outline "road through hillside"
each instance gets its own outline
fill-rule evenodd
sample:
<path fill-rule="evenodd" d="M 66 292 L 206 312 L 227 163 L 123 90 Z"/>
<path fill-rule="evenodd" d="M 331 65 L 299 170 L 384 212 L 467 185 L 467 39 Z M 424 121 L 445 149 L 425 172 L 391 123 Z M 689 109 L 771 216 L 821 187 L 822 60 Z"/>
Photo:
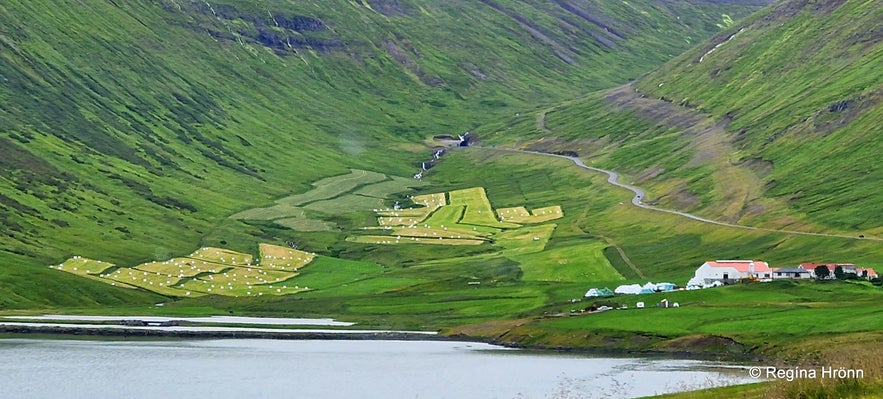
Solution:
<path fill-rule="evenodd" d="M 883 241 L 883 238 L 854 235 L 846 235 L 808 232 L 747 226 L 712 220 L 685 212 L 652 206 L 644 203 L 645 193 L 641 188 L 631 185 L 619 182 L 619 176 L 616 172 L 586 165 L 582 160 L 576 157 L 532 151 L 503 149 L 496 150 L 503 151 L 554 157 L 567 159 L 575 163 L 578 167 L 597 172 L 608 174 L 607 182 L 615 186 L 626 189 L 634 193 L 631 203 L 638 207 L 654 211 L 672 214 L 687 218 L 699 222 L 734 228 L 799 235 L 828 237 L 861 240 Z"/>

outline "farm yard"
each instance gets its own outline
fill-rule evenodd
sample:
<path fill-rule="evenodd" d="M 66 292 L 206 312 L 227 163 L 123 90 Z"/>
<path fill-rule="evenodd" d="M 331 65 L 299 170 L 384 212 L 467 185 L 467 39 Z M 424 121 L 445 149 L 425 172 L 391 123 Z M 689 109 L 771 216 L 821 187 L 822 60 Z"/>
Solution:
<path fill-rule="evenodd" d="M 299 274 L 299 269 L 311 263 L 315 258 L 314 254 L 289 248 L 262 243 L 259 246 L 260 260 L 255 264 L 253 256 L 221 248 L 203 247 L 188 256 L 140 264 L 132 267 L 121 267 L 108 263 L 76 256 L 51 268 L 117 286 L 129 288 L 141 288 L 165 295 L 190 297 L 211 294 L 231 296 L 254 296 L 289 294 L 309 289 L 290 282 Z"/>

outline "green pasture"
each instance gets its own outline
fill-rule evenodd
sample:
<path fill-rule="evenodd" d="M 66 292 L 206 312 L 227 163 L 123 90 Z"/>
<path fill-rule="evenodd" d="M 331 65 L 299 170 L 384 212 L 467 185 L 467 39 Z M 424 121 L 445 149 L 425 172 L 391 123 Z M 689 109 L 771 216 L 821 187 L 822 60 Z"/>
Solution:
<path fill-rule="evenodd" d="M 34 2 L 15 0 L 4 3 L 0 23 L 14 34 L 6 38 L 0 68 L 10 84 L 0 86 L 0 97 L 8 100 L 0 145 L 0 159 L 3 167 L 0 260 L 4 269 L 2 291 L 10 306 L 117 304 L 128 300 L 151 304 L 158 296 L 119 290 L 45 268 L 76 255 L 127 266 L 165 260 L 207 245 L 247 252 L 258 242 L 283 242 L 296 234 L 322 254 L 372 258 L 371 246 L 348 244 L 335 229 L 343 224 L 295 209 L 314 199 L 327 199 L 341 188 L 381 177 L 359 169 L 406 177 L 432 153 L 422 143 L 427 135 L 462 131 L 481 123 L 534 108 L 573 97 L 588 91 L 623 84 L 715 31 L 721 14 L 744 15 L 758 6 L 711 3 L 665 6 L 642 0 L 640 6 L 654 24 L 635 23 L 635 5 L 604 5 L 602 11 L 613 23 L 635 29 L 613 49 L 600 48 L 593 38 L 577 35 L 553 18 L 533 18 L 536 13 L 559 13 L 559 6 L 539 4 L 528 16 L 554 41 L 597 51 L 572 52 L 573 64 L 557 57 L 548 45 L 524 38 L 512 17 L 479 3 L 462 3 L 454 7 L 424 1 L 421 10 L 392 17 L 341 1 L 318 8 L 304 2 L 271 2 L 265 6 L 236 0 L 226 5 L 237 11 L 211 16 L 202 3 L 178 2 L 172 13 L 162 2 L 111 2 L 83 0 L 84 7 L 70 7 L 63 1 Z M 243 222 L 229 216 L 256 207 L 272 207 L 275 199 L 311 192 L 311 183 L 327 177 L 321 190 L 292 200 L 301 205 L 271 209 Z M 310 17 L 322 22 L 322 30 L 303 32 L 269 24 L 268 14 Z M 280 48 L 262 42 L 255 32 L 303 38 L 300 46 Z M 396 60 L 389 47 L 407 48 L 412 42 L 421 55 L 404 64 Z M 476 249 L 435 248 L 435 254 L 462 255 Z M 456 44 L 435 32 L 462 32 Z M 577 29 L 594 30 L 592 22 L 575 19 Z M 35 273 L 44 289 L 20 276 Z M 229 32 L 232 26 L 236 34 L 213 37 L 204 32 Z M 683 25 L 679 19 L 702 21 Z M 452 189 L 477 186 L 468 182 Z M 419 259 L 432 254 L 420 251 Z"/>
<path fill-rule="evenodd" d="M 683 291 L 631 296 L 618 296 L 600 301 L 628 305 L 628 309 L 540 322 L 549 329 L 621 331 L 672 336 L 702 333 L 707 334 L 740 335 L 750 337 L 774 333 L 792 336 L 872 331 L 883 329 L 883 309 L 880 305 L 883 294 L 883 289 L 866 284 L 832 281 L 826 282 L 804 281 L 779 281 L 775 282 L 731 286 L 692 291 Z M 679 303 L 679 308 L 659 308 L 653 307 L 663 299 Z M 644 302 L 648 308 L 638 309 L 634 306 L 639 301 Z"/>
<path fill-rule="evenodd" d="M 380 173 L 363 170 L 352 169 L 350 174 L 327 177 L 311 183 L 313 188 L 305 193 L 292 195 L 275 201 L 280 204 L 299 206 L 322 200 L 325 200 L 341 196 L 363 186 L 375 183 L 381 182 L 387 179 L 386 175 Z"/>
<path fill-rule="evenodd" d="M 186 277 L 181 282 L 192 294 L 174 302 L 174 306 L 210 306 L 221 309 L 270 315 L 295 314 L 350 318 L 368 326 L 431 329 L 477 322 L 567 313 L 590 306 L 590 301 L 571 303 L 592 287 L 611 287 L 627 282 L 668 281 L 682 285 L 704 260 L 719 258 L 750 258 L 768 260 L 774 267 L 812 260 L 851 261 L 860 264 L 881 254 L 874 242 L 793 235 L 730 228 L 700 223 L 631 206 L 628 192 L 608 186 L 603 175 L 580 169 L 567 160 L 477 148 L 450 152 L 421 189 L 441 194 L 463 187 L 484 187 L 499 208 L 543 209 L 553 202 L 565 210 L 554 223 L 528 224 L 512 230 L 470 225 L 467 232 L 487 234 L 494 240 L 477 245 L 416 245 L 416 239 L 438 242 L 437 238 L 401 236 L 402 245 L 383 245 L 380 241 L 395 241 L 395 236 L 377 227 L 352 232 L 297 234 L 303 253 L 274 245 L 279 257 L 318 254 L 307 266 L 273 276 L 240 272 L 247 258 L 223 253 L 225 260 L 236 258 L 238 264 L 220 263 L 221 253 L 205 250 L 223 271 Z M 678 336 L 690 333 L 714 334 L 734 331 L 740 334 L 757 334 L 780 323 L 789 333 L 830 319 L 837 324 L 819 328 L 828 331 L 860 330 L 862 324 L 877 328 L 879 288 L 860 285 L 797 284 L 783 286 L 777 283 L 650 295 L 643 297 L 615 297 L 631 308 L 638 299 L 654 305 L 664 298 L 681 303 L 680 309 L 638 309 L 542 321 L 524 326 L 544 337 L 587 331 L 612 331 L 618 334 L 663 334 Z M 438 233 L 459 228 L 453 221 L 465 205 L 441 205 L 445 194 L 435 196 L 432 231 Z M 614 242 L 648 278 L 626 280 L 604 255 Z M 252 269 L 266 271 L 266 260 L 259 255 L 252 260 Z M 167 274 L 150 281 L 167 285 Z M 379 210 L 377 215 L 387 215 L 394 210 Z M 262 299 L 249 302 L 249 293 Z M 792 314 L 797 324 L 787 325 Z"/>
<path fill-rule="evenodd" d="M 405 296 L 387 296 L 375 299 L 367 298 L 350 301 L 350 310 L 356 314 L 363 314 L 404 316 L 411 315 L 437 318 L 441 322 L 447 319 L 466 320 L 483 318 L 492 315 L 511 317 L 529 309 L 542 305 L 546 300 L 545 296 L 533 289 L 524 287 L 510 287 L 484 288 L 464 284 L 463 288 L 442 292 L 430 292 Z"/>
<path fill-rule="evenodd" d="M 588 283 L 606 281 L 625 280 L 622 276 L 612 267 L 603 254 L 606 243 L 594 241 L 583 244 L 551 249 L 529 253 L 516 253 L 506 255 L 511 259 L 517 261 L 524 273 L 523 280 L 528 281 L 574 282 L 584 282 Z"/>
<path fill-rule="evenodd" d="M 545 225 L 529 226 L 516 229 L 504 230 L 494 236 L 497 244 L 504 249 L 502 254 L 509 255 L 531 253 L 543 251 L 550 239 L 557 225 L 555 224 L 543 224 Z"/>
<path fill-rule="evenodd" d="M 348 174 L 324 178 L 312 183 L 312 189 L 306 192 L 278 199 L 273 206 L 254 208 L 236 213 L 230 218 L 244 220 L 266 220 L 297 231 L 331 231 L 336 225 L 326 218 L 358 211 L 366 211 L 386 208 L 393 194 L 408 192 L 424 184 L 419 181 L 397 176 L 389 176 L 376 172 L 354 169 Z"/>
<path fill-rule="evenodd" d="M 370 197 L 384 200 L 388 200 L 391 194 L 408 192 L 415 188 L 421 187 L 426 184 L 420 180 L 398 176 L 388 176 L 388 180 L 372 184 L 365 185 L 353 191 L 352 193 L 359 196 Z"/>
<path fill-rule="evenodd" d="M 303 217 L 288 217 L 284 218 L 271 220 L 278 225 L 294 230 L 306 232 L 323 231 L 328 231 L 332 230 L 334 226 L 332 223 L 323 221 L 319 219 L 314 219 Z"/>
<path fill-rule="evenodd" d="M 363 292 L 366 287 L 371 287 L 370 292 L 378 292 L 372 290 L 397 287 L 401 284 L 401 280 L 395 279 L 385 282 L 385 270 L 383 266 L 373 263 L 326 257 L 317 257 L 307 269 L 306 267 L 297 280 L 301 283 L 314 289 L 304 295 L 309 296 L 346 296 L 351 288 L 356 292 Z"/>

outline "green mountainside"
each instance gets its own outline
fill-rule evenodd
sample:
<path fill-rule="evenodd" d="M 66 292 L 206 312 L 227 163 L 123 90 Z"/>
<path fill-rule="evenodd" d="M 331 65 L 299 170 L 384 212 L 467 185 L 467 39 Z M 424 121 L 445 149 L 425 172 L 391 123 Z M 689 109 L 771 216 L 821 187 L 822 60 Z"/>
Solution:
<path fill-rule="evenodd" d="M 787 365 L 823 366 L 868 370 L 867 378 L 765 382 L 711 393 L 761 397 L 871 397 L 883 388 L 881 279 L 872 272 L 883 270 L 883 191 L 879 190 L 883 85 L 883 8 L 880 0 L 753 0 L 364 0 L 342 1 L 225 0 L 11 1 L 0 6 L 0 314 L 232 315 L 339 318 L 367 329 L 437 331 L 439 335 L 526 347 L 703 356 Z M 682 285 L 709 259 L 761 259 L 776 268 L 819 262 L 856 265 L 856 275 L 833 279 L 745 279 L 725 287 L 588 298 L 585 291 L 651 281 Z M 646 189 L 644 197 L 615 184 L 592 166 L 617 171 L 621 182 Z M 466 132 L 473 145 L 460 149 L 455 136 Z M 6 332 L 34 332 L 5 324 Z"/>
<path fill-rule="evenodd" d="M 688 210 L 717 220 L 810 231 L 879 236 L 883 231 L 883 216 L 875 210 L 883 206 L 883 192 L 875 187 L 883 177 L 876 155 L 883 152 L 883 73 L 882 8 L 879 1 L 786 1 L 780 2 L 732 26 L 629 85 L 545 110 L 538 119 L 508 121 L 499 126 L 488 126 L 488 136 L 505 128 L 524 134 L 498 134 L 497 142 L 516 142 L 525 147 L 556 151 L 570 150 L 607 167 L 630 174 L 632 181 L 649 189 L 648 198 L 664 207 Z"/>
<path fill-rule="evenodd" d="M 227 220 L 232 213 L 272 204 L 277 198 L 308 191 L 312 182 L 360 168 L 409 177 L 432 152 L 423 142 L 432 135 L 461 133 L 479 124 L 631 80 L 760 7 L 763 2 L 657 1 L 506 1 L 446 2 L 382 0 L 321 2 L 235 1 L 210 2 L 179 0 L 114 2 L 91 0 L 76 3 L 15 1 L 0 4 L 0 222 L 0 264 L 6 293 L 15 291 L 12 267 L 45 267 L 75 254 L 127 265 L 190 253 L 201 245 L 227 246 L 251 252 L 259 239 L 278 240 L 291 233 L 277 225 Z M 37 285 L 33 295 L 47 295 L 52 285 Z"/>
<path fill-rule="evenodd" d="M 696 109 L 725 124 L 735 151 L 729 156 L 732 164 L 752 165 L 763 187 L 762 195 L 781 201 L 811 222 L 848 231 L 883 232 L 883 215 L 874 210 L 883 206 L 883 192 L 876 187 L 883 175 L 878 158 L 883 151 L 883 61 L 883 5 L 878 1 L 788 1 L 727 30 L 706 46 L 684 54 L 675 61 L 643 78 L 636 87 L 650 96 L 663 98 L 679 105 Z"/>

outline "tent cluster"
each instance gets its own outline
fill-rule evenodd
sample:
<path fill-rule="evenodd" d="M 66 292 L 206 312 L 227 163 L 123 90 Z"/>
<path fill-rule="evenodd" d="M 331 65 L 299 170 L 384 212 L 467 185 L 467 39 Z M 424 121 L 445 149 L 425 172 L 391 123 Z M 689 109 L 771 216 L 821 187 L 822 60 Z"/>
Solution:
<path fill-rule="evenodd" d="M 613 292 L 617 294 L 628 294 L 632 295 L 647 294 L 658 292 L 662 292 L 673 291 L 676 287 L 674 284 L 665 282 L 656 284 L 649 282 L 642 286 L 638 284 L 624 285 L 617 287 Z"/>
<path fill-rule="evenodd" d="M 643 285 L 638 284 L 624 285 L 619 286 L 613 291 L 606 287 L 602 288 L 592 288 L 588 290 L 584 296 L 588 298 L 612 297 L 616 294 L 634 295 L 673 291 L 676 287 L 675 284 L 666 282 L 656 283 L 649 282 Z"/>
<path fill-rule="evenodd" d="M 613 297 L 615 293 L 605 286 L 604 288 L 592 288 L 588 290 L 584 296 L 588 298 L 605 297 Z"/>

